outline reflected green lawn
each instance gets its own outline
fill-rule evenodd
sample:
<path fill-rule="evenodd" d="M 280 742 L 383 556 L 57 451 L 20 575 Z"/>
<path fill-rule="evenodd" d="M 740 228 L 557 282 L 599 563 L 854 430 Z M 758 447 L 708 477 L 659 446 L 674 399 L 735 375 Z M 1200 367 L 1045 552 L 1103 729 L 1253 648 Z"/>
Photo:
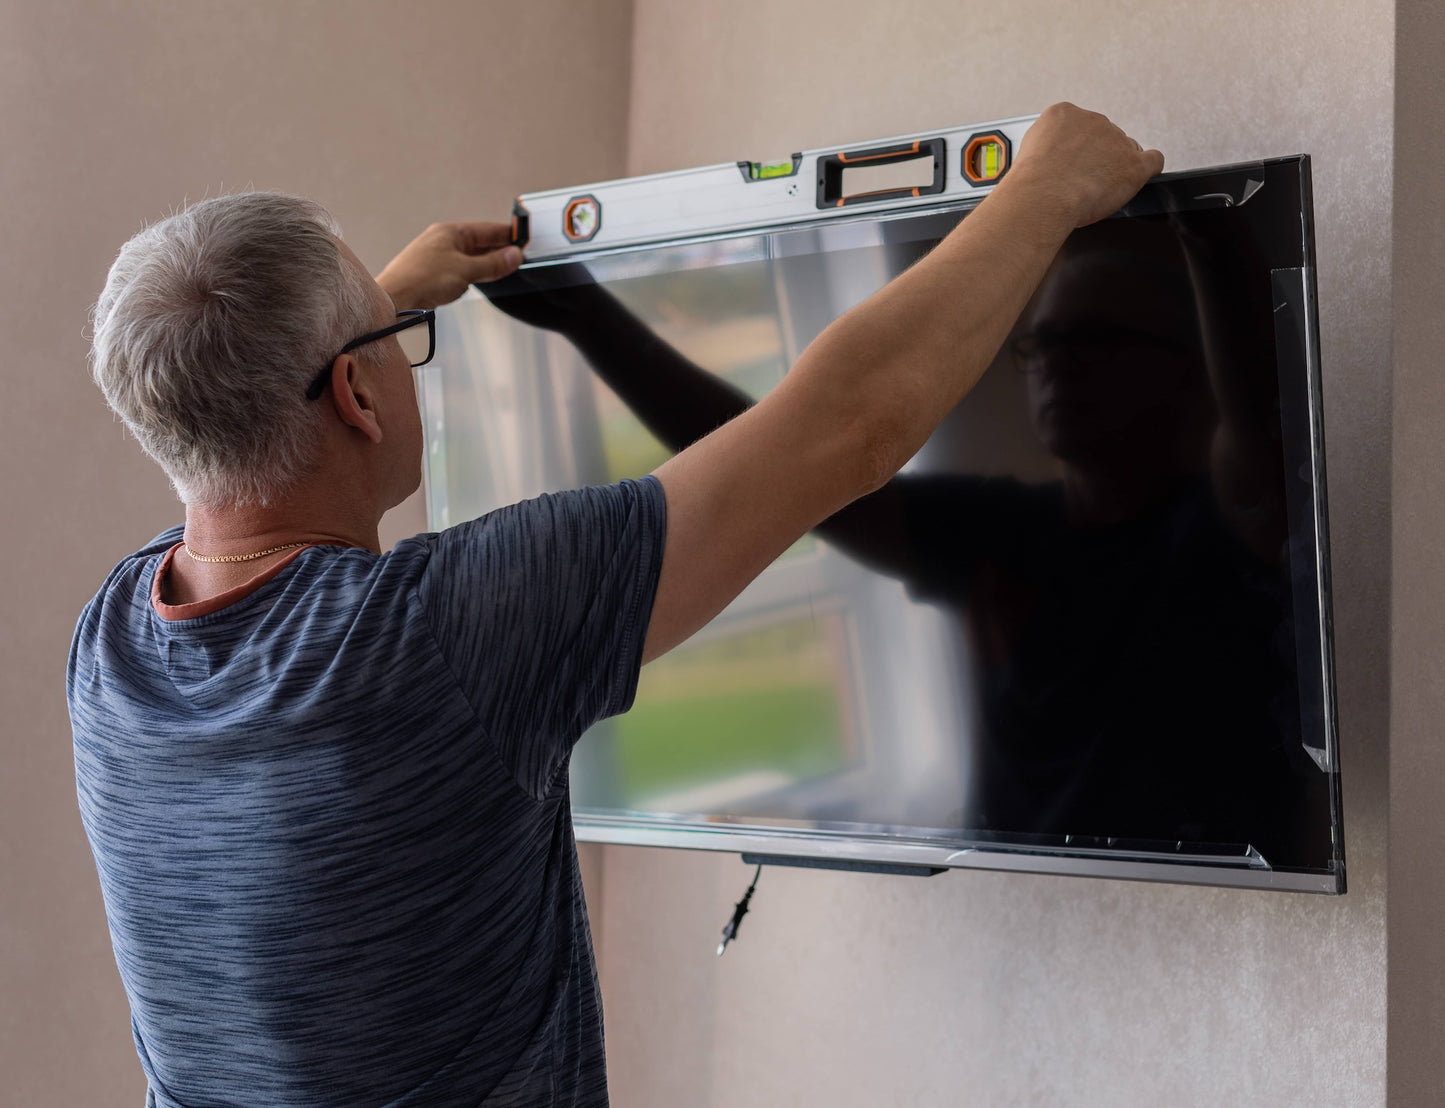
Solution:
<path fill-rule="evenodd" d="M 765 770 L 794 779 L 813 777 L 843 768 L 848 758 L 846 707 L 840 701 L 839 673 L 845 672 L 839 653 L 844 636 L 836 617 L 794 618 L 704 642 L 684 645 L 644 669 L 634 709 L 615 721 L 616 765 L 627 796 L 644 799 Z"/>
<path fill-rule="evenodd" d="M 623 783 L 629 797 L 644 797 L 722 780 L 761 769 L 805 779 L 841 768 L 846 758 L 838 739 L 841 719 L 832 685 L 803 685 L 661 699 L 639 704 L 617 721 L 617 751 Z"/>

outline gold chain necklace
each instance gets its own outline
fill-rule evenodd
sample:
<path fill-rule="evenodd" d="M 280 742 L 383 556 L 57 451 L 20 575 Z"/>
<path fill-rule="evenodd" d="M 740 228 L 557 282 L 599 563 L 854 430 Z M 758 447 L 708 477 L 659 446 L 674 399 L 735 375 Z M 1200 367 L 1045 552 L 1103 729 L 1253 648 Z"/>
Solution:
<path fill-rule="evenodd" d="M 217 555 L 213 556 L 198 554 L 185 545 L 186 552 L 192 559 L 207 563 L 235 563 L 255 560 L 278 552 L 313 545 L 307 542 L 293 542 L 246 554 L 236 555 Z"/>

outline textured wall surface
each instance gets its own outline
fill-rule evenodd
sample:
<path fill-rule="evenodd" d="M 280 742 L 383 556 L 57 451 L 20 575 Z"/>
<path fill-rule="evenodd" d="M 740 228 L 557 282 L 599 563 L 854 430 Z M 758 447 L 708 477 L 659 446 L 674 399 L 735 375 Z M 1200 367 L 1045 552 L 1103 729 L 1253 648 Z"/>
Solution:
<path fill-rule="evenodd" d="M 437 218 L 508 218 L 513 194 L 595 173 L 623 173 L 630 42 L 630 0 L 460 0 L 203 3 L 152 0 L 110 5 L 71 0 L 0 0 L 0 327 L 5 401 L 0 406 L 0 515 L 7 523 L 0 555 L 0 1026 L 0 1103 L 136 1108 L 144 1093 L 93 868 L 76 809 L 62 671 L 78 610 L 117 559 L 180 518 L 181 512 L 159 472 L 111 420 L 85 369 L 84 318 L 123 239 L 184 200 L 251 185 L 303 193 L 330 205 L 362 260 L 377 268 L 426 223 Z M 383 539 L 422 528 L 421 508 L 410 502 L 384 524 Z"/>
<path fill-rule="evenodd" d="M 1438 185 L 1445 172 L 1445 140 L 1440 131 L 1445 112 L 1445 87 L 1439 79 L 1439 60 L 1445 52 L 1445 9 L 1432 0 L 1402 0 L 1397 4 L 1396 157 L 1392 291 L 1394 313 L 1393 438 L 1393 517 L 1388 934 L 1389 953 L 1389 1077 L 1391 1105 L 1432 1106 L 1445 1102 L 1445 1068 L 1438 1059 L 1445 1035 L 1445 949 L 1440 922 L 1445 915 L 1445 872 L 1439 856 L 1445 835 L 1441 796 L 1445 780 L 1445 744 L 1441 740 L 1445 708 L 1445 591 L 1441 587 L 1440 550 L 1445 547 L 1445 454 L 1440 429 L 1445 423 L 1445 383 L 1441 353 L 1445 346 L 1445 210 Z"/>
<path fill-rule="evenodd" d="M 637 0 L 628 172 L 651 172 L 740 158 L 771 159 L 802 149 L 1033 112 L 1060 98 L 1104 110 L 1182 169 L 1300 151 L 1313 154 L 1350 893 L 1341 899 L 962 871 L 927 880 L 765 870 L 740 942 L 716 960 L 717 933 L 752 874 L 733 857 L 608 847 L 604 860 L 602 969 L 615 1102 L 631 1106 L 696 1105 L 1382 1105 L 1386 1097 L 1385 865 L 1390 567 L 1390 224 L 1394 6 L 1389 0 L 1182 3 L 1022 0 L 1008 5 L 741 0 Z"/>

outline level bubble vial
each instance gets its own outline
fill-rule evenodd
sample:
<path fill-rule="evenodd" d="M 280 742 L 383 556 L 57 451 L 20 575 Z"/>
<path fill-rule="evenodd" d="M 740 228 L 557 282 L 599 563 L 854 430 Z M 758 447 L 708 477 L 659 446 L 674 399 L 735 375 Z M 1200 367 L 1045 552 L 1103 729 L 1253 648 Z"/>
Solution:
<path fill-rule="evenodd" d="M 1008 170 L 1011 159 L 1011 145 L 1007 137 L 1001 133 L 993 132 L 971 136 L 964 149 L 961 168 L 964 176 L 974 185 L 991 184 L 1000 179 Z"/>
<path fill-rule="evenodd" d="M 563 214 L 563 231 L 568 240 L 575 242 L 587 241 L 594 237 L 600 228 L 601 218 L 601 206 L 598 200 L 590 194 L 573 198 L 567 205 Z"/>

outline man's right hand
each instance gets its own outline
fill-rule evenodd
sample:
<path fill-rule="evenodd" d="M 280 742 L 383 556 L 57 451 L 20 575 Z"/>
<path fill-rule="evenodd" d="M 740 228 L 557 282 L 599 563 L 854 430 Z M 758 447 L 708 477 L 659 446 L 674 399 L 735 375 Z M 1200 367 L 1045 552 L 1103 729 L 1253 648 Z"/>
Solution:
<path fill-rule="evenodd" d="M 437 307 L 460 297 L 471 283 L 498 280 L 515 271 L 522 261 L 522 251 L 511 243 L 510 224 L 491 222 L 452 222 L 432 224 L 406 246 L 376 277 L 377 282 L 392 298 L 398 310 Z"/>

